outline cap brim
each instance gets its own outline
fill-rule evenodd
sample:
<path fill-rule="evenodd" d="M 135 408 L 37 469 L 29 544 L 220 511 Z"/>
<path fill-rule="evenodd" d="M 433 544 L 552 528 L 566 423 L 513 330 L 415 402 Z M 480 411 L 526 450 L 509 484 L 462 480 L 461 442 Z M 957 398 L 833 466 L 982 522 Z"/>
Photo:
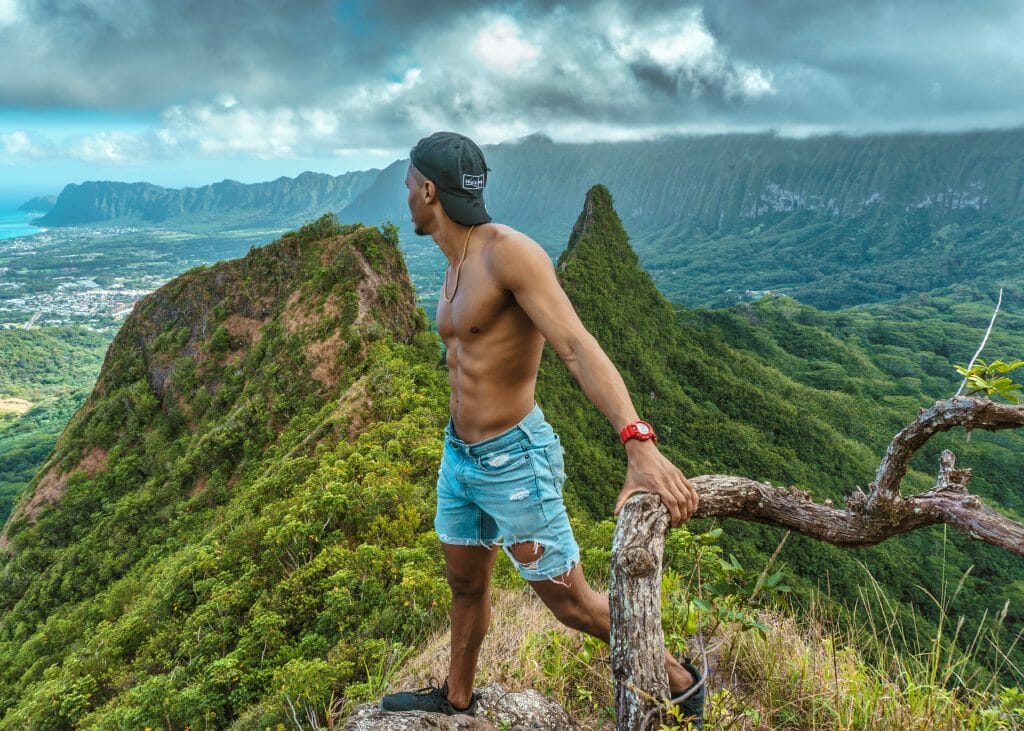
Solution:
<path fill-rule="evenodd" d="M 464 225 L 475 225 L 489 222 L 491 218 L 487 211 L 482 197 L 473 197 L 469 198 L 456 195 L 438 188 L 437 192 L 445 212 L 451 220 Z"/>

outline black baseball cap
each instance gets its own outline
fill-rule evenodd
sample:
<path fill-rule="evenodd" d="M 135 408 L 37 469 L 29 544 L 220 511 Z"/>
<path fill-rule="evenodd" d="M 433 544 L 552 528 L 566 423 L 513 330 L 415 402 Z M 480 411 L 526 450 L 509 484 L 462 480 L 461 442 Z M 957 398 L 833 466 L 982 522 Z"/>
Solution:
<path fill-rule="evenodd" d="M 471 225 L 485 223 L 491 220 L 484 203 L 483 190 L 486 184 L 488 169 L 482 151 L 472 140 L 465 136 L 454 132 L 436 132 L 430 136 L 420 139 L 410 152 L 411 164 L 436 185 L 442 207 L 450 219 L 464 225 Z"/>

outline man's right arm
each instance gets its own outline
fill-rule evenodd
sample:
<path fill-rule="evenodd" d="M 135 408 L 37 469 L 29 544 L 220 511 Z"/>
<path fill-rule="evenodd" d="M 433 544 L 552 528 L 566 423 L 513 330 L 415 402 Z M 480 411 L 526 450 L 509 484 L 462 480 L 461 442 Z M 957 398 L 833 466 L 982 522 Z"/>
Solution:
<path fill-rule="evenodd" d="M 488 269 L 498 284 L 512 292 L 517 302 L 558 354 L 587 396 L 608 419 L 618 434 L 624 426 L 636 420 L 638 416 L 621 375 L 594 337 L 587 331 L 558 281 L 549 257 L 540 246 L 520 233 L 495 243 L 488 252 Z M 669 512 L 672 525 L 677 527 L 696 510 L 698 499 L 696 490 L 683 473 L 664 456 L 652 441 L 627 443 L 628 463 L 626 481 L 616 501 L 614 512 L 618 513 L 627 498 L 636 491 L 648 491 L 659 495 Z"/>

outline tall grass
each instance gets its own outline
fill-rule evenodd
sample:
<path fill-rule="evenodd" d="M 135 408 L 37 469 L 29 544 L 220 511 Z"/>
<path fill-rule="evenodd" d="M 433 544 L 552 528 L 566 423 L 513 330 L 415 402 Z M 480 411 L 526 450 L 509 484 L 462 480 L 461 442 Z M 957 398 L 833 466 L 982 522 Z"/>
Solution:
<path fill-rule="evenodd" d="M 726 632 L 719 645 L 709 726 L 718 729 L 823 729 L 842 731 L 868 729 L 966 729 L 971 731 L 1024 730 L 1024 694 L 1019 687 L 1002 687 L 997 679 L 1007 666 L 1009 649 L 1021 640 L 1022 630 L 1001 647 L 1006 611 L 993 618 L 984 617 L 972 635 L 963 634 L 964 618 L 952 616 L 950 609 L 968 574 L 961 576 L 952 592 L 944 581 L 937 597 L 924 590 L 936 604 L 939 614 L 938 628 L 929 636 L 921 635 L 916 621 L 910 627 L 865 566 L 866 583 L 850 618 L 839 623 L 831 599 L 819 593 L 812 595 L 801 618 L 763 608 L 759 620 L 770 628 L 767 632 Z M 997 667 L 984 667 L 978 650 L 984 643 L 997 649 Z M 1009 667 L 1013 677 L 1024 680 L 1019 668 Z"/>

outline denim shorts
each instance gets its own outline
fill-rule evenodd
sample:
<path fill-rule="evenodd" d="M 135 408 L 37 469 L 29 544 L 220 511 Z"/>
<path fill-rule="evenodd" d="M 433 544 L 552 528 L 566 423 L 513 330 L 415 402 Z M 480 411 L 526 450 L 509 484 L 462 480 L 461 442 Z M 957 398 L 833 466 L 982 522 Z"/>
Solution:
<path fill-rule="evenodd" d="M 572 532 L 563 500 L 565 475 L 563 450 L 558 436 L 546 421 L 538 405 L 522 421 L 502 434 L 474 443 L 466 443 L 457 437 L 450 419 L 446 430 L 444 450 L 438 474 L 437 505 L 434 527 L 443 543 L 456 545 L 494 547 L 501 544 L 522 577 L 529 581 L 556 579 L 571 570 L 579 561 L 579 549 Z M 544 549 L 535 561 L 520 563 L 511 553 L 510 546 L 523 542 L 534 544 L 534 552 Z"/>

